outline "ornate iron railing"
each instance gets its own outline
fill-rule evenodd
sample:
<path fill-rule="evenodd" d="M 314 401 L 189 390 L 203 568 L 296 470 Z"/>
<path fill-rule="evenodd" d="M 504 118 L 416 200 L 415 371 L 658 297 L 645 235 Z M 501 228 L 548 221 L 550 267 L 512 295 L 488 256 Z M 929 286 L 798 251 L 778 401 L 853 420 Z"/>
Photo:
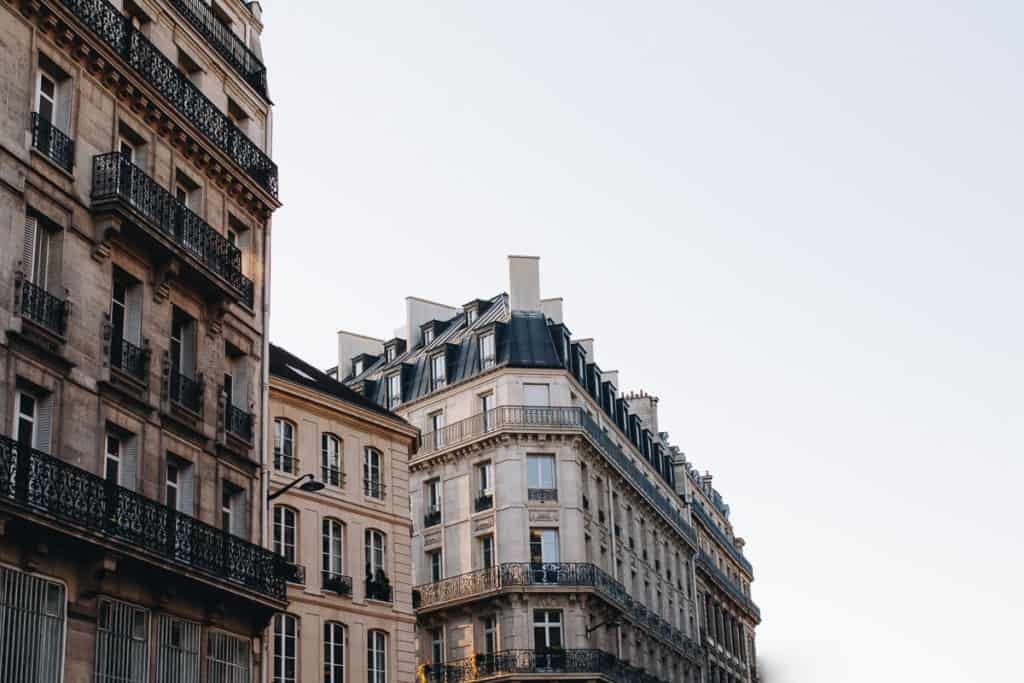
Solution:
<path fill-rule="evenodd" d="M 753 573 L 752 564 L 736 549 L 734 544 L 718 526 L 700 504 L 696 502 L 690 506 L 693 512 L 716 539 L 733 560 L 740 564 L 752 577 Z"/>
<path fill-rule="evenodd" d="M 696 533 L 682 514 L 643 472 L 631 458 L 612 440 L 595 419 L 580 407 L 554 407 L 501 406 L 448 425 L 441 430 L 424 434 L 421 438 L 420 456 L 426 456 L 440 449 L 435 445 L 440 441 L 445 444 L 444 448 L 453 447 L 486 434 L 511 428 L 563 429 L 583 432 L 604 456 L 621 470 L 626 477 L 692 546 L 696 549 Z M 435 436 L 443 433 L 443 437 L 439 440 Z"/>
<path fill-rule="evenodd" d="M 474 507 L 476 512 L 481 512 L 493 508 L 494 503 L 493 494 L 481 492 L 476 498 Z"/>
<path fill-rule="evenodd" d="M 326 571 L 322 571 L 322 589 L 344 596 L 351 596 L 353 584 L 352 577 Z"/>
<path fill-rule="evenodd" d="M 20 312 L 21 316 L 28 319 L 60 337 L 64 337 L 66 333 L 67 313 L 68 309 L 67 303 L 51 294 L 41 287 L 25 279 L 21 279 L 19 283 L 20 289 Z"/>
<path fill-rule="evenodd" d="M 243 303 L 247 305 L 250 309 L 254 308 L 254 282 L 243 275 L 240 275 L 240 280 L 242 295 L 241 299 Z"/>
<path fill-rule="evenodd" d="M 441 520 L 441 513 L 440 508 L 436 510 L 429 510 L 424 516 L 424 527 L 431 527 L 440 524 Z"/>
<path fill-rule="evenodd" d="M 288 583 L 305 586 L 306 582 L 306 567 L 300 564 L 286 563 L 287 567 L 286 574 L 287 572 L 286 579 Z"/>
<path fill-rule="evenodd" d="M 225 403 L 225 429 L 230 433 L 248 442 L 253 442 L 253 428 L 254 418 L 252 414 L 241 409 L 229 403 Z"/>
<path fill-rule="evenodd" d="M 149 354 L 147 350 L 124 339 L 115 338 L 111 343 L 111 366 L 141 381 L 146 381 L 148 370 L 148 362 Z"/>
<path fill-rule="evenodd" d="M 170 399 L 182 406 L 195 413 L 201 413 L 202 409 L 202 395 L 203 391 L 202 384 L 196 380 L 179 373 L 172 371 L 169 376 L 170 386 Z"/>
<path fill-rule="evenodd" d="M 419 585 L 415 589 L 420 596 L 419 609 L 425 609 L 448 602 L 495 593 L 507 588 L 544 587 L 590 588 L 614 605 L 632 621 L 648 629 L 657 637 L 676 648 L 679 652 L 694 660 L 701 655 L 700 647 L 684 633 L 647 608 L 643 603 L 633 598 L 623 584 L 596 565 L 589 563 L 503 563 L 498 565 L 446 578 L 437 582 Z"/>
<path fill-rule="evenodd" d="M 383 500 L 385 496 L 385 490 L 386 488 L 384 483 L 380 481 L 370 480 L 364 480 L 364 494 L 373 498 Z"/>
<path fill-rule="evenodd" d="M 329 467 L 321 466 L 322 479 L 320 480 L 327 484 L 333 486 L 340 487 L 344 486 L 345 478 L 344 474 L 340 468 L 336 467 Z"/>
<path fill-rule="evenodd" d="M 139 31 L 132 26 L 131 19 L 105 0 L 59 0 L 91 31 L 166 99 L 216 146 L 222 150 L 258 184 L 276 198 L 278 194 L 278 169 L 272 160 L 219 110 L 184 73 Z"/>
<path fill-rule="evenodd" d="M 440 664 L 427 665 L 426 678 L 433 683 L 460 683 L 464 681 L 474 681 L 498 676 L 532 674 L 581 674 L 600 677 L 620 683 L 663 683 L 658 677 L 641 669 L 630 666 L 610 653 L 596 649 L 570 649 L 553 648 L 532 650 L 504 650 L 489 654 L 478 654 L 471 657 Z"/>
<path fill-rule="evenodd" d="M 528 491 L 528 500 L 533 501 L 550 502 L 554 502 L 558 500 L 558 493 L 557 489 L 549 488 L 530 488 Z"/>
<path fill-rule="evenodd" d="M 32 112 L 31 117 L 32 139 L 32 146 L 59 166 L 70 173 L 74 164 L 74 141 L 51 122 L 41 116 L 36 112 Z"/>
<path fill-rule="evenodd" d="M 207 3 L 200 0 L 171 0 L 171 4 L 177 8 L 189 22 L 242 77 L 247 82 L 264 98 L 267 94 L 266 69 L 260 60 L 229 27 L 216 17 Z"/>
<path fill-rule="evenodd" d="M 716 579 L 716 583 L 730 595 L 734 601 L 754 615 L 760 620 L 760 611 L 757 606 L 730 577 L 719 568 L 713 558 L 701 549 L 697 558 L 697 564 Z"/>
<path fill-rule="evenodd" d="M 93 162 L 92 197 L 94 201 L 121 200 L 144 217 L 160 233 L 176 243 L 210 270 L 224 279 L 239 292 L 239 299 L 245 299 L 247 289 L 252 290 L 252 282 L 242 275 L 240 250 L 122 154 L 118 151 L 94 156 Z"/>
<path fill-rule="evenodd" d="M 385 578 L 380 578 L 374 579 L 366 578 L 366 598 L 386 602 L 392 602 L 392 588 L 389 581 Z"/>
<path fill-rule="evenodd" d="M 162 561 L 240 584 L 276 600 L 285 599 L 286 562 L 270 551 L 148 498 L 42 452 L 27 447 L 7 437 L 0 437 L 0 501 L 118 540 L 144 552 L 160 556 Z"/>

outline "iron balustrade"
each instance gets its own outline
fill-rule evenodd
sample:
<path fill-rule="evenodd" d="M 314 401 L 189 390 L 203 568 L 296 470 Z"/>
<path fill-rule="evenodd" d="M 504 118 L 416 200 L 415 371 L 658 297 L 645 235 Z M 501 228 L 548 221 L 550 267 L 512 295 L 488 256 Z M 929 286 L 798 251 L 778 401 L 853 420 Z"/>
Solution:
<path fill-rule="evenodd" d="M 440 524 L 441 520 L 441 513 L 440 508 L 436 510 L 429 510 L 424 516 L 424 527 L 431 527 Z"/>
<path fill-rule="evenodd" d="M 250 443 L 253 441 L 253 428 L 254 418 L 252 414 L 227 402 L 225 408 L 225 427 L 226 431 Z"/>
<path fill-rule="evenodd" d="M 20 507 L 30 512 L 106 536 L 190 571 L 198 571 L 216 578 L 240 584 L 275 600 L 285 600 L 285 584 L 288 568 L 283 559 L 268 550 L 40 451 L 32 449 L 9 438 L 0 436 L 0 501 Z"/>
<path fill-rule="evenodd" d="M 365 495 L 378 499 L 383 500 L 385 496 L 385 485 L 383 482 L 372 480 L 364 480 L 364 491 Z"/>
<path fill-rule="evenodd" d="M 240 299 L 245 299 L 253 284 L 241 273 L 241 251 L 125 156 L 119 152 L 111 152 L 93 157 L 92 197 L 94 201 L 121 200 L 140 214 L 161 234 L 177 244 L 211 271 L 225 280 L 238 291 Z"/>
<path fill-rule="evenodd" d="M 50 121 L 42 117 L 36 112 L 31 112 L 32 146 L 67 172 L 71 174 L 74 164 L 74 141 Z"/>
<path fill-rule="evenodd" d="M 144 35 L 132 26 L 131 19 L 106 0 L 60 0 L 93 34 L 122 59 L 218 148 L 224 152 L 275 199 L 278 195 L 278 170 L 276 164 L 251 140 L 169 59 Z"/>
<path fill-rule="evenodd" d="M 699 503 L 695 503 L 690 506 L 695 515 L 702 521 L 705 526 L 715 537 L 719 544 L 723 547 L 733 560 L 739 564 L 751 575 L 753 575 L 752 565 L 735 547 L 734 543 L 721 530 L 711 517 Z"/>
<path fill-rule="evenodd" d="M 322 589 L 330 591 L 342 596 L 351 596 L 353 584 L 352 577 L 326 571 L 322 571 Z"/>
<path fill-rule="evenodd" d="M 376 579 L 366 578 L 366 598 L 384 602 L 392 602 L 392 588 L 386 576 L 378 576 Z"/>
<path fill-rule="evenodd" d="M 281 472 L 295 474 L 297 469 L 297 460 L 292 453 L 283 451 L 275 446 L 274 455 L 274 469 Z"/>
<path fill-rule="evenodd" d="M 52 333 L 60 337 L 65 337 L 68 307 L 66 302 L 49 293 L 43 288 L 28 280 L 20 279 L 20 313 L 22 317 L 28 319 Z"/>
<path fill-rule="evenodd" d="M 189 22 L 239 74 L 248 83 L 265 99 L 267 95 L 266 69 L 261 61 L 224 22 L 217 18 L 208 4 L 201 0 L 171 0 L 171 4 L 177 8 Z"/>
<path fill-rule="evenodd" d="M 700 647 L 684 633 L 647 608 L 643 603 L 633 598 L 622 583 L 593 563 L 505 563 L 447 578 L 440 581 L 417 586 L 415 590 L 419 597 L 419 609 L 425 609 L 453 601 L 476 598 L 509 588 L 518 589 L 525 587 L 557 587 L 590 588 L 614 605 L 635 623 L 642 626 L 689 658 L 694 659 L 700 656 Z"/>
<path fill-rule="evenodd" d="M 713 558 L 702 550 L 698 553 L 697 564 L 716 579 L 716 583 L 728 593 L 729 593 L 733 600 L 753 614 L 760 620 L 760 610 L 750 597 L 745 594 L 738 584 L 720 569 Z"/>
<path fill-rule="evenodd" d="M 239 278 L 242 295 L 241 300 L 250 309 L 254 308 L 254 281 L 240 274 Z"/>
<path fill-rule="evenodd" d="M 286 579 L 287 583 L 305 586 L 306 582 L 306 567 L 303 565 L 295 563 L 287 563 Z"/>
<path fill-rule="evenodd" d="M 618 683 L 664 683 L 658 677 L 639 668 L 630 666 L 612 654 L 598 649 L 573 649 L 550 648 L 546 649 L 515 649 L 503 650 L 488 654 L 477 654 L 471 657 L 438 664 L 425 665 L 425 675 L 430 683 L 457 683 L 507 675 L 542 674 L 582 674 L 609 679 Z"/>
<path fill-rule="evenodd" d="M 530 501 L 553 502 L 558 501 L 558 488 L 526 488 L 526 499 Z"/>
<path fill-rule="evenodd" d="M 475 499 L 475 512 L 481 512 L 493 508 L 494 501 L 493 500 L 493 494 L 481 492 Z"/>
<path fill-rule="evenodd" d="M 171 371 L 169 378 L 170 384 L 169 396 L 172 401 L 197 414 L 202 412 L 202 384 L 196 380 L 177 372 Z"/>
<path fill-rule="evenodd" d="M 626 477 L 693 547 L 697 546 L 696 533 L 680 512 L 643 472 L 636 464 L 608 435 L 594 418 L 581 407 L 500 406 L 488 411 L 477 414 L 436 431 L 424 434 L 421 439 L 420 455 L 425 456 L 437 450 L 435 435 L 443 433 L 442 441 L 448 448 L 495 431 L 510 428 L 540 428 L 582 431 L 605 457 L 620 469 Z M 603 524 L 603 518 L 599 510 L 599 516 Z"/>
<path fill-rule="evenodd" d="M 111 355 L 111 366 L 118 370 L 131 376 L 140 381 L 145 382 L 147 377 L 149 352 L 145 349 L 134 344 L 122 338 L 116 338 L 112 340 L 110 349 Z"/>
<path fill-rule="evenodd" d="M 343 487 L 345 479 L 344 474 L 339 467 L 328 467 L 322 466 L 321 469 L 322 481 L 326 484 L 337 487 Z"/>

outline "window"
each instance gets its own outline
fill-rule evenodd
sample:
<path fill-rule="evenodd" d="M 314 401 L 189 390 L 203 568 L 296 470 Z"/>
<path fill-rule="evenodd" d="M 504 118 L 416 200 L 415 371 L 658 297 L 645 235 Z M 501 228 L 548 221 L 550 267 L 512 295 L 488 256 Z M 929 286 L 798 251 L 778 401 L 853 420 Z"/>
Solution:
<path fill-rule="evenodd" d="M 549 385 L 545 384 L 523 384 L 523 391 L 524 405 L 532 407 L 550 407 Z"/>
<path fill-rule="evenodd" d="M 430 582 L 439 582 L 443 577 L 443 567 L 442 554 L 440 550 L 436 550 L 427 552 L 428 564 L 430 568 Z"/>
<path fill-rule="evenodd" d="M 157 620 L 156 638 L 157 642 L 156 659 L 156 683 L 199 683 L 200 657 L 200 624 L 164 614 L 160 614 Z"/>
<path fill-rule="evenodd" d="M 446 362 L 446 358 L 444 354 L 439 354 L 431 358 L 431 372 L 432 390 L 438 390 L 444 387 L 447 383 Z"/>
<path fill-rule="evenodd" d="M 484 639 L 484 653 L 490 655 L 496 654 L 498 648 L 497 629 L 497 618 L 492 615 L 483 618 L 482 624 Z"/>
<path fill-rule="evenodd" d="M 441 664 L 445 661 L 444 652 L 444 632 L 442 628 L 435 628 L 430 630 L 431 652 L 431 664 Z"/>
<path fill-rule="evenodd" d="M 51 231 L 35 216 L 26 214 L 21 268 L 26 280 L 45 290 L 48 288 L 48 279 L 52 242 Z"/>
<path fill-rule="evenodd" d="M 446 442 L 444 429 L 445 425 L 445 417 L 443 411 L 438 411 L 428 415 L 430 423 L 429 427 L 434 448 L 443 448 Z"/>
<path fill-rule="evenodd" d="M 207 636 L 207 683 L 250 683 L 250 653 L 252 645 L 250 639 L 234 636 L 217 630 L 209 630 Z"/>
<path fill-rule="evenodd" d="M 440 523 L 441 511 L 441 487 L 439 478 L 435 478 L 425 483 L 426 522 L 425 520 L 425 526 L 431 526 Z"/>
<path fill-rule="evenodd" d="M 51 447 L 52 414 L 53 400 L 52 395 L 41 396 L 19 388 L 15 395 L 15 403 L 13 433 L 19 444 L 45 452 L 49 454 Z"/>
<path fill-rule="evenodd" d="M 50 123 L 56 123 L 58 110 L 57 91 L 57 81 L 53 76 L 41 70 L 37 73 L 36 104 L 36 110 L 41 118 Z"/>
<path fill-rule="evenodd" d="M 287 614 L 278 614 L 274 616 L 273 635 L 273 683 L 296 683 L 297 677 L 297 667 L 296 663 L 297 651 L 298 624 L 295 617 Z"/>
<path fill-rule="evenodd" d="M 552 491 L 556 489 L 555 472 L 555 457 L 552 455 L 527 455 L 528 479 L 528 488 L 532 491 L 537 491 L 541 490 Z"/>
<path fill-rule="evenodd" d="M 296 559 L 296 512 L 290 508 L 283 506 L 275 506 L 273 513 L 273 551 L 290 563 L 295 563 Z"/>
<path fill-rule="evenodd" d="M 345 679 L 344 674 L 345 661 L 346 629 L 344 625 L 336 622 L 325 622 L 324 627 L 324 683 L 344 683 Z"/>
<path fill-rule="evenodd" d="M 135 491 L 136 480 L 137 439 L 132 435 L 123 432 L 108 430 L 106 435 L 104 465 L 104 479 Z"/>
<path fill-rule="evenodd" d="M 397 352 L 395 345 L 391 345 L 386 348 L 385 355 L 386 362 L 390 363 L 395 360 Z"/>
<path fill-rule="evenodd" d="M 467 326 L 470 326 L 478 319 L 479 315 L 477 310 L 475 307 L 469 309 L 466 314 Z"/>
<path fill-rule="evenodd" d="M 544 529 L 532 528 L 530 531 L 530 560 L 531 564 L 546 564 L 559 562 L 559 538 L 557 529 Z"/>
<path fill-rule="evenodd" d="M 484 394 L 480 395 L 480 406 L 483 417 L 483 425 L 485 431 L 489 431 L 494 428 L 495 420 L 494 414 L 495 404 L 495 396 L 493 392 L 489 392 Z"/>
<path fill-rule="evenodd" d="M 230 482 L 224 481 L 222 485 L 221 500 L 222 498 L 221 513 L 222 530 L 243 538 L 247 537 L 247 514 L 244 491 Z"/>
<path fill-rule="evenodd" d="M 479 493 L 488 495 L 493 493 L 492 469 L 492 465 L 491 461 L 486 461 L 477 465 L 477 473 Z"/>
<path fill-rule="evenodd" d="M 110 320 L 111 337 L 110 342 L 110 361 L 112 367 L 133 375 L 138 379 L 144 379 L 144 367 L 141 343 L 142 295 L 143 285 L 116 267 L 113 274 Z"/>
<path fill-rule="evenodd" d="M 492 331 L 480 336 L 479 343 L 480 348 L 481 368 L 486 369 L 494 367 L 496 363 L 495 344 L 495 335 Z"/>
<path fill-rule="evenodd" d="M 377 450 L 373 448 L 366 448 L 364 452 L 364 493 L 368 496 L 378 499 L 384 499 L 384 486 L 382 478 L 382 454 Z"/>
<path fill-rule="evenodd" d="M 370 630 L 368 634 L 367 666 L 368 670 L 368 683 L 387 683 L 387 636 L 384 632 L 376 630 Z"/>
<path fill-rule="evenodd" d="M 334 486 L 342 486 L 341 468 L 342 456 L 342 440 L 333 434 L 324 433 L 322 436 L 322 481 L 327 484 Z"/>
<path fill-rule="evenodd" d="M 364 362 L 362 359 L 355 361 L 353 368 L 353 375 L 357 376 L 362 374 L 364 369 Z"/>
<path fill-rule="evenodd" d="M 166 505 L 172 509 L 177 510 L 179 499 L 179 469 L 177 464 L 173 462 L 168 462 L 166 469 Z"/>
<path fill-rule="evenodd" d="M 539 653 L 548 653 L 554 650 L 562 648 L 562 615 L 560 610 L 534 610 L 534 648 Z M 550 669 L 555 662 L 548 659 L 551 655 L 545 655 L 543 659 L 543 666 Z M 541 664 L 540 657 L 537 664 Z"/>
<path fill-rule="evenodd" d="M 340 521 L 333 519 L 324 519 L 322 523 L 322 562 L 323 580 L 326 584 L 328 579 L 339 577 L 344 573 L 343 566 L 344 528 Z"/>
<path fill-rule="evenodd" d="M 171 376 L 170 381 L 170 399 L 195 412 L 199 412 L 201 399 L 200 386 L 195 380 L 196 374 L 196 321 L 178 307 L 172 307 L 172 319 L 170 343 Z"/>
<path fill-rule="evenodd" d="M 401 377 L 400 373 L 391 374 L 387 379 L 387 396 L 389 409 L 393 409 L 400 405 L 402 400 L 401 387 Z"/>
<path fill-rule="evenodd" d="M 148 611 L 129 604 L 107 598 L 100 598 L 98 606 L 95 667 L 95 680 L 99 683 L 147 683 L 149 675 Z"/>
<path fill-rule="evenodd" d="M 365 551 L 367 579 L 376 581 L 382 577 L 386 577 L 386 539 L 383 533 L 374 529 L 367 529 L 365 533 Z"/>
<path fill-rule="evenodd" d="M 423 342 L 424 346 L 428 345 L 433 342 L 434 338 L 434 331 L 431 329 L 426 329 L 423 333 Z"/>
<path fill-rule="evenodd" d="M 274 465 L 275 469 L 282 472 L 295 474 L 297 464 L 294 456 L 294 427 L 290 422 L 277 418 L 275 424 Z"/>
<path fill-rule="evenodd" d="M 0 680 L 7 681 L 29 680 L 33 683 L 61 683 L 64 658 L 66 619 L 66 595 L 64 585 L 0 565 L 0 586 L 8 587 L 3 594 L 3 627 L 0 631 L 0 651 L 6 654 L 0 658 Z M 9 590 L 17 585 L 20 590 Z"/>
<path fill-rule="evenodd" d="M 493 535 L 487 535 L 480 538 L 481 562 L 482 569 L 491 569 L 494 565 L 494 539 Z"/>

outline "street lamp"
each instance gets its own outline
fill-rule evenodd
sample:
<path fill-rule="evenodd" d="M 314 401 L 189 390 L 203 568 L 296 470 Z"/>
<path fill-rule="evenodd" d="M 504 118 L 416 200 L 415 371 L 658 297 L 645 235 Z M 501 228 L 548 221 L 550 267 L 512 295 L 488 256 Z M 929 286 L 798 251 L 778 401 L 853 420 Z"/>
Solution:
<path fill-rule="evenodd" d="M 322 490 L 325 486 L 323 482 L 315 480 L 313 473 L 307 473 L 297 478 L 282 488 L 272 493 L 268 494 L 267 501 L 272 500 L 278 497 L 297 485 L 298 485 L 300 490 L 307 492 L 316 492 Z"/>
<path fill-rule="evenodd" d="M 602 627 L 618 627 L 620 624 L 618 620 L 610 620 L 605 622 L 600 623 L 592 627 L 587 627 L 585 635 L 588 637 L 594 631 Z"/>

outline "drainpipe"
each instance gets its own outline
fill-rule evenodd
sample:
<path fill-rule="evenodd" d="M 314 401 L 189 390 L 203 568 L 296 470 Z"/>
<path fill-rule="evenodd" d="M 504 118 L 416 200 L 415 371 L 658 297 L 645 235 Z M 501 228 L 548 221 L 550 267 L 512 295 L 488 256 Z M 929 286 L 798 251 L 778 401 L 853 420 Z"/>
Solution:
<path fill-rule="evenodd" d="M 613 568 L 617 570 L 617 545 L 618 541 L 614 534 L 615 512 L 612 508 L 611 477 L 605 477 L 605 484 L 608 504 L 608 522 L 611 539 Z M 621 618 L 616 626 L 616 655 L 621 661 L 622 655 L 622 629 Z M 621 577 L 616 577 L 617 579 L 621 581 Z"/>
<path fill-rule="evenodd" d="M 262 310 L 262 325 L 263 337 L 261 371 L 260 421 L 261 429 L 260 452 L 261 493 L 260 504 L 261 545 L 269 549 L 269 532 L 267 523 L 269 486 L 269 470 L 267 453 L 270 446 L 269 413 L 269 347 L 271 248 L 271 225 L 269 219 L 264 226 L 263 237 Z M 261 666 L 263 673 L 263 681 L 270 682 L 270 662 L 269 639 L 264 634 L 261 645 Z"/>

